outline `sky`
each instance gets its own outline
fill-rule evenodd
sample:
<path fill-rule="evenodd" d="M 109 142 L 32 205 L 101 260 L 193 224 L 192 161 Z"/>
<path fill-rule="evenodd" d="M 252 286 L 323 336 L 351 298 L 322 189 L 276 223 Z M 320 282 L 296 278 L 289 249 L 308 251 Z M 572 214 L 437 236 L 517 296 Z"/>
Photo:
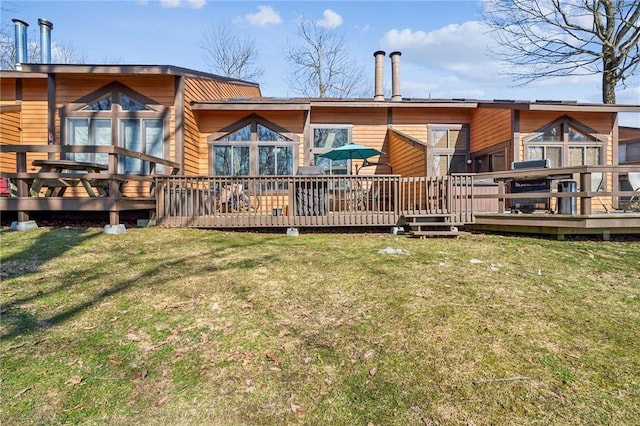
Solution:
<path fill-rule="evenodd" d="M 52 41 L 54 45 L 70 45 L 91 64 L 112 63 L 146 65 L 170 65 L 210 72 L 202 45 L 204 34 L 223 22 L 231 23 L 236 30 L 254 40 L 259 52 L 259 64 L 265 71 L 259 82 L 263 96 L 292 97 L 300 95 L 288 89 L 284 76 L 289 66 L 283 56 L 287 46 L 296 42 L 296 23 L 303 17 L 344 34 L 346 46 L 356 62 L 364 69 L 373 97 L 374 51 L 381 50 L 386 52 L 384 75 L 385 96 L 389 97 L 391 89 L 391 63 L 388 54 L 400 50 L 400 93 L 405 98 L 467 98 L 484 100 L 501 99 L 528 100 L 572 100 L 580 102 L 601 103 L 600 76 L 550 79 L 519 87 L 501 72 L 499 64 L 490 57 L 487 47 L 492 40 L 481 20 L 481 0 L 342 1 L 294 1 L 142 0 L 2 0 L 2 28 L 12 27 L 11 18 L 17 18 L 29 23 L 29 42 L 39 41 L 38 17 L 53 22 Z M 635 75 L 626 86 L 617 91 L 617 103 L 640 105 L 640 75 Z M 640 113 L 624 116 L 621 124 L 640 127 Z"/>

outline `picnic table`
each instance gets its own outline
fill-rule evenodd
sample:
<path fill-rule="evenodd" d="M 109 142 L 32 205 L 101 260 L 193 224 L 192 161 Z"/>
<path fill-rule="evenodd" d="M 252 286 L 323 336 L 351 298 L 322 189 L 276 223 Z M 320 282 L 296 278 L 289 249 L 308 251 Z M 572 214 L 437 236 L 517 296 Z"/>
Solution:
<path fill-rule="evenodd" d="M 103 196 L 108 196 L 108 179 L 95 179 L 95 176 L 87 178 L 86 174 L 93 174 L 109 170 L 107 166 L 101 164 L 66 160 L 33 160 L 32 165 L 36 167 L 40 167 L 39 173 L 58 173 L 71 172 L 63 177 L 57 178 L 37 178 L 33 181 L 30 191 L 32 196 L 38 197 L 42 188 L 46 188 L 45 197 L 62 196 L 67 188 L 82 185 L 90 197 Z M 98 194 L 93 190 L 94 186 L 98 190 Z"/>

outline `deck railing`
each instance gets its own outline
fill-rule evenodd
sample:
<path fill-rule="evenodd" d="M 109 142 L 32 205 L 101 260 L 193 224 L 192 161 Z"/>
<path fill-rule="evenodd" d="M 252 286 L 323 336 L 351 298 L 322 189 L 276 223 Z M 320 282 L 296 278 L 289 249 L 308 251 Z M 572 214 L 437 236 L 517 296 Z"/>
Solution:
<path fill-rule="evenodd" d="M 463 223 L 472 221 L 472 176 L 461 175 L 432 178 L 403 178 L 396 175 L 350 176 L 270 176 L 204 177 L 174 176 L 156 178 L 157 217 L 160 224 L 168 226 L 219 227 L 261 227 L 284 226 L 317 227 L 346 226 L 395 226 L 404 214 L 451 214 L 454 222 Z"/>
<path fill-rule="evenodd" d="M 505 213 L 505 211 L 528 212 L 539 204 L 542 211 L 564 214 L 588 216 L 594 213 L 618 211 L 623 212 L 638 210 L 637 202 L 640 195 L 637 180 L 640 173 L 640 165 L 627 165 L 623 166 L 577 166 L 573 167 L 525 169 L 475 174 L 473 179 L 485 181 L 490 180 L 495 182 L 494 190 L 481 194 L 473 194 L 476 205 L 479 200 L 497 201 L 495 213 Z M 542 191 L 534 184 L 531 191 L 526 191 L 526 185 L 522 185 L 516 192 L 514 182 L 528 182 L 547 181 L 549 189 Z M 520 204 L 529 206 L 523 211 Z"/>
<path fill-rule="evenodd" d="M 0 144 L 3 169 L 0 177 L 9 179 L 16 192 L 9 197 L 1 197 L 0 202 L 3 211 L 18 211 L 18 221 L 25 221 L 29 219 L 29 211 L 108 211 L 110 215 L 110 224 L 119 223 L 119 211 L 149 209 L 149 204 L 155 205 L 155 193 L 153 175 L 160 171 L 167 174 L 176 173 L 179 169 L 179 163 L 114 146 L 76 145 L 10 145 Z M 89 197 L 86 193 L 69 191 L 62 196 L 43 196 L 39 193 L 34 193 L 33 180 L 48 182 L 69 182 L 80 177 L 84 182 L 97 183 L 104 187 L 106 195 L 98 197 Z M 68 160 L 80 163 L 88 157 L 106 160 L 106 171 L 90 173 L 68 171 L 64 172 L 42 172 L 32 165 L 34 160 Z M 147 173 L 143 174 L 120 173 L 121 165 L 128 160 L 133 160 L 143 165 Z M 127 182 L 134 184 L 138 191 L 127 195 Z"/>
<path fill-rule="evenodd" d="M 159 222 L 166 226 L 223 227 L 320 226 L 384 226 L 398 223 L 398 199 L 394 196 L 398 190 L 398 176 L 386 175 L 382 176 L 270 176 L 208 177 L 173 176 L 156 178 L 157 217 Z"/>
<path fill-rule="evenodd" d="M 111 224 L 117 223 L 119 210 L 154 210 L 160 225 L 223 228 L 278 227 L 320 227 L 397 226 L 407 215 L 448 215 L 453 223 L 464 225 L 475 222 L 478 213 L 503 213 L 514 210 L 515 201 L 542 200 L 545 212 L 587 216 L 600 211 L 632 211 L 637 213 L 640 195 L 636 184 L 631 184 L 631 177 L 640 175 L 640 165 L 626 166 L 586 166 L 551 169 L 525 169 L 500 172 L 436 177 L 402 177 L 398 175 L 349 176 L 259 176 L 209 177 L 169 175 L 177 170 L 177 163 L 110 146 L 1 145 L 5 167 L 0 175 L 16 184 L 17 190 L 13 197 L 0 197 L 0 208 L 4 211 L 18 211 L 18 220 L 27 220 L 30 211 L 109 211 Z M 40 197 L 30 194 L 34 179 L 71 179 L 76 174 L 39 172 L 30 167 L 32 159 L 65 158 L 67 154 L 105 153 L 109 159 L 107 172 L 83 174 L 84 179 L 108 180 L 108 195 L 99 197 L 77 196 L 73 193 L 60 197 Z M 126 156 L 147 162 L 152 172 L 158 163 L 164 166 L 165 175 L 145 176 L 118 173 L 120 161 Z M 525 181 L 529 179 L 549 181 L 548 190 L 541 192 L 510 192 L 510 185 L 514 180 Z M 147 193 L 139 197 L 124 197 L 121 191 L 121 183 L 142 183 Z M 6 170 L 6 155 L 13 155 L 15 172 Z M 560 190 L 561 183 L 574 182 L 566 190 Z"/>
<path fill-rule="evenodd" d="M 405 215 L 451 215 L 451 222 L 459 224 L 469 223 L 473 221 L 473 175 L 456 174 L 456 175 L 432 177 L 415 177 L 401 178 L 399 183 L 400 189 L 400 212 Z"/>

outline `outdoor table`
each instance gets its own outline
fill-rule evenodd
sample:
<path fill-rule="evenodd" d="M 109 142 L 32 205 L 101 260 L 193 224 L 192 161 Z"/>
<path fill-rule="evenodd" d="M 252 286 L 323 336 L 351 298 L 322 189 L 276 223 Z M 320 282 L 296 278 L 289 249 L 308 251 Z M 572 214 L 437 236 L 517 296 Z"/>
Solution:
<path fill-rule="evenodd" d="M 66 160 L 33 160 L 32 165 L 40 168 L 39 173 L 61 173 L 65 171 L 82 172 L 73 177 L 67 177 L 54 179 L 40 178 L 34 179 L 31 189 L 31 194 L 37 197 L 43 187 L 48 188 L 44 195 L 47 197 L 63 195 L 67 187 L 74 187 L 78 185 L 82 185 L 90 197 L 97 197 L 92 187 L 96 187 L 100 196 L 107 196 L 106 180 L 102 181 L 94 179 L 89 179 L 82 175 L 88 173 L 98 173 L 108 170 L 107 166 L 101 164 Z"/>

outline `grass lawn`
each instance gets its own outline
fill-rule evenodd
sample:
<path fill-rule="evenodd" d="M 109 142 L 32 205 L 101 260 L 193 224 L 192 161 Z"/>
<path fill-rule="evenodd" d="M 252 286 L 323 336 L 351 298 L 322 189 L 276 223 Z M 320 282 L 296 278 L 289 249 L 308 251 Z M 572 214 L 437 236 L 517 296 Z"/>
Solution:
<path fill-rule="evenodd" d="M 458 239 L 414 239 L 388 234 L 304 234 L 296 237 L 274 234 L 155 228 L 131 229 L 124 235 L 103 235 L 101 229 L 41 228 L 31 232 L 1 232 L 0 411 L 3 425 L 47 424 L 278 425 L 640 425 L 640 241 L 558 241 L 514 236 L 474 235 Z"/>

